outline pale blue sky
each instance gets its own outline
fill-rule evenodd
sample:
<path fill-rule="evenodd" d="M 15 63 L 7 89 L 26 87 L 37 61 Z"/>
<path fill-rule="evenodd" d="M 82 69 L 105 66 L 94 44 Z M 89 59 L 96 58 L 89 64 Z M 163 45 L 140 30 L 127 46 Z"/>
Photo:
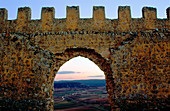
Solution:
<path fill-rule="evenodd" d="M 142 17 L 142 8 L 145 6 L 156 7 L 157 9 L 157 17 L 160 18 L 166 18 L 166 10 L 170 5 L 170 0 L 0 0 L 0 8 L 6 8 L 8 11 L 8 18 L 9 20 L 16 19 L 17 15 L 17 11 L 19 7 L 24 7 L 26 6 L 31 8 L 32 12 L 32 19 L 40 19 L 41 12 L 41 8 L 44 7 L 54 7 L 55 9 L 55 18 L 65 18 L 66 16 L 66 6 L 79 6 L 80 12 L 80 18 L 92 18 L 92 14 L 93 6 L 105 6 L 106 18 L 115 19 L 117 19 L 118 15 L 117 10 L 118 10 L 118 6 L 125 6 L 127 5 L 131 7 L 131 12 L 132 18 L 138 18 Z M 64 80 L 85 79 L 104 79 L 104 73 L 92 62 L 87 59 L 78 57 L 71 60 L 67 62 L 61 67 L 59 71 L 61 73 L 56 76 L 55 80 Z"/>
<path fill-rule="evenodd" d="M 6 8 L 8 11 L 8 18 L 11 19 L 16 19 L 18 6 L 19 7 L 23 7 L 27 6 L 31 8 L 32 10 L 32 19 L 40 19 L 41 12 L 41 8 L 44 7 L 54 7 L 55 9 L 55 17 L 58 18 L 65 18 L 66 16 L 66 6 L 79 6 L 80 8 L 80 16 L 81 18 L 85 18 L 88 17 L 88 18 L 92 17 L 92 10 L 93 6 L 105 6 L 106 16 L 108 18 L 117 18 L 117 12 L 118 6 L 124 6 L 126 5 L 131 6 L 132 17 L 134 18 L 138 18 L 142 16 L 142 7 L 147 6 L 156 7 L 157 9 L 158 14 L 157 14 L 159 18 L 166 18 L 166 11 L 167 7 L 170 7 L 170 0 L 0 0 L 0 8 Z"/>

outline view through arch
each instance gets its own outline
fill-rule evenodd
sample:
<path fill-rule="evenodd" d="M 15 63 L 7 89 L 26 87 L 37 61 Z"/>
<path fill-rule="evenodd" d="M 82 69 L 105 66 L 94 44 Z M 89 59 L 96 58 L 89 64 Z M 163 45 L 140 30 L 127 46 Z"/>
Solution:
<path fill-rule="evenodd" d="M 99 111 L 106 110 L 104 111 L 110 110 L 109 102 L 108 101 L 108 97 L 106 89 L 106 85 L 104 72 L 93 62 L 87 58 L 79 56 L 71 59 L 62 65 L 58 71 L 55 77 L 54 82 L 54 95 L 53 93 L 54 101 L 54 110 L 65 110 L 63 111 L 72 110 L 90 110 Z"/>

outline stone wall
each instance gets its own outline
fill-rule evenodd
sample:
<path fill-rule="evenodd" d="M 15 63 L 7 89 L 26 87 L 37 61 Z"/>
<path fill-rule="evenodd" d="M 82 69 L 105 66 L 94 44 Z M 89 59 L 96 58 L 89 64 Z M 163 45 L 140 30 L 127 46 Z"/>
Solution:
<path fill-rule="evenodd" d="M 1 25 L 0 32 L 8 32 L 15 33 L 19 32 L 26 33 L 49 32 L 76 31 L 81 31 L 85 30 L 86 31 L 107 32 L 116 32 L 139 31 L 143 31 L 157 29 L 169 29 L 170 25 L 169 20 L 170 12 L 170 8 L 167 8 L 166 13 L 167 11 L 167 19 L 158 19 L 157 16 L 157 12 L 156 8 L 146 7 L 145 6 L 142 10 L 142 18 L 131 18 L 131 11 L 129 6 L 120 6 L 118 9 L 118 19 L 106 19 L 105 16 L 105 12 L 104 7 L 97 6 L 93 6 L 93 18 L 86 19 L 86 18 L 83 19 L 79 17 L 79 7 L 67 7 L 67 18 L 59 19 L 55 19 L 55 11 L 53 7 L 49 8 L 50 7 L 43 7 L 41 13 L 41 19 L 39 20 L 31 20 L 31 9 L 28 7 L 19 8 L 18 11 L 17 19 L 15 20 L 8 20 L 8 11 L 5 9 L 0 9 L 0 23 Z"/>
<path fill-rule="evenodd" d="M 104 71 L 106 82 L 106 89 L 108 93 L 108 97 L 112 110 L 153 110 L 158 109 L 162 110 L 168 108 L 169 96 L 169 53 L 170 49 L 169 45 L 170 27 L 169 17 L 170 12 L 170 8 L 167 8 L 167 19 L 157 19 L 155 8 L 145 7 L 142 9 L 143 17 L 138 19 L 131 18 L 130 6 L 123 7 L 121 6 L 118 10 L 118 19 L 106 19 L 105 14 L 104 7 L 93 7 L 93 18 L 87 19 L 79 19 L 79 7 L 67 7 L 67 19 L 54 19 L 54 8 L 42 8 L 41 20 L 31 20 L 31 9 L 27 7 L 21 8 L 18 9 L 18 15 L 16 20 L 7 20 L 7 9 L 0 9 L 0 65 L 0 110 L 37 110 L 46 111 L 53 110 L 53 83 L 55 75 L 61 66 L 70 59 L 77 56 L 82 56 L 88 58 L 101 68 L 100 69 Z"/>
<path fill-rule="evenodd" d="M 1 50 L 0 55 L 1 60 L 0 61 L 1 66 L 0 69 L 0 110 L 6 110 L 8 109 L 16 111 L 17 109 L 20 110 L 30 109 L 39 110 L 39 109 L 44 110 L 51 108 L 53 108 L 51 104 L 52 100 L 52 95 L 53 93 L 51 89 L 53 89 L 53 80 L 51 79 L 53 75 L 53 71 L 51 71 L 52 68 L 54 63 L 53 56 L 53 54 L 47 51 L 45 51 L 35 46 L 31 46 L 30 43 L 29 38 L 30 37 L 16 34 L 9 34 L 5 33 L 7 34 L 0 34 L 0 41 L 1 45 L 0 50 Z"/>
<path fill-rule="evenodd" d="M 126 39 L 117 47 L 112 47 L 111 50 L 111 58 L 112 62 L 111 66 L 115 83 L 115 89 L 114 91 L 116 103 L 118 103 L 118 105 L 122 110 L 131 109 L 136 110 L 136 109 L 140 110 L 144 109 L 145 110 L 161 110 L 166 109 L 168 105 L 169 91 L 169 83 L 168 85 L 169 77 L 169 53 L 170 49 L 169 45 L 170 43 L 169 39 L 170 33 L 168 32 L 141 32 L 137 34 Z M 127 36 L 125 35 L 126 36 L 121 36 L 121 38 Z M 135 103 L 134 101 L 135 98 Z"/>

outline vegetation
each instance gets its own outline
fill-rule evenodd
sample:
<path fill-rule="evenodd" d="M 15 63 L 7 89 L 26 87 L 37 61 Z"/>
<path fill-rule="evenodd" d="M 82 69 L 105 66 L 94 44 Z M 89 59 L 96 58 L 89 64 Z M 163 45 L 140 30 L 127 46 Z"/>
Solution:
<path fill-rule="evenodd" d="M 105 89 L 105 84 L 104 86 L 105 81 L 103 80 L 77 80 L 75 81 L 59 81 L 54 83 L 54 88 L 55 86 L 54 93 L 54 109 L 57 111 L 57 110 L 64 111 L 102 111 L 110 111 L 110 107 L 108 101 L 108 96 Z M 98 87 L 98 86 L 102 86 L 103 87 Z M 98 81 L 98 83 L 96 82 Z M 93 84 L 94 83 L 96 84 Z"/>

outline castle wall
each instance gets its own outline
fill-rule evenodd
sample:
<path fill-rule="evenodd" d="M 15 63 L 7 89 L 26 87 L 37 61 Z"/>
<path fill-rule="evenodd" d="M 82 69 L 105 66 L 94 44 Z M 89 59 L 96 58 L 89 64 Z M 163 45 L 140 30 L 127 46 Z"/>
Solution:
<path fill-rule="evenodd" d="M 95 6 L 94 8 L 93 6 L 93 18 L 85 19 L 81 19 L 79 16 L 79 7 L 67 7 L 67 18 L 59 19 L 55 19 L 55 9 L 52 7 L 46 7 L 42 8 L 41 15 L 41 19 L 39 20 L 31 20 L 31 10 L 29 7 L 19 8 L 18 11 L 17 19 L 15 20 L 9 20 L 7 19 L 8 13 L 6 9 L 0 9 L 1 16 L 0 17 L 1 25 L 2 23 L 0 32 L 22 32 L 27 33 L 46 32 L 50 32 L 69 31 L 80 31 L 84 30 L 89 31 L 93 31 L 114 32 L 120 32 L 148 30 L 163 29 L 168 29 L 170 28 L 169 17 L 169 9 L 168 7 L 166 11 L 167 13 L 167 19 L 158 19 L 157 17 L 157 13 L 156 8 L 146 7 L 145 6 L 142 10 L 142 18 L 132 18 L 131 15 L 131 11 L 129 6 L 120 6 L 118 9 L 118 19 L 107 19 L 105 18 L 105 14 L 104 7 Z"/>
<path fill-rule="evenodd" d="M 53 75 L 53 58 L 51 53 L 40 49 L 38 47 L 32 46 L 30 44 L 29 40 L 27 36 L 25 36 L 14 34 L 0 34 L 0 41 L 1 45 L 0 50 L 0 65 L 1 63 L 0 72 L 0 109 L 1 111 L 8 110 L 12 111 L 21 110 L 48 110 L 53 109 L 53 103 L 52 105 L 53 97 L 52 99 L 53 80 L 51 80 L 51 79 Z"/>
<path fill-rule="evenodd" d="M 31 20 L 31 11 L 30 7 L 18 8 L 18 15 L 16 20 L 8 20 L 7 11 L 6 9 L 0 9 L 0 65 L 0 110 L 46 110 L 44 111 L 53 110 L 53 83 L 56 73 L 63 64 L 72 58 L 78 56 L 82 56 L 90 59 L 104 71 L 106 79 L 106 88 L 108 93 L 108 97 L 112 110 L 151 110 L 158 109 L 162 110 L 168 108 L 169 84 L 168 86 L 169 76 L 169 47 L 170 25 L 169 20 L 170 8 L 167 8 L 167 19 L 157 19 L 156 10 L 155 8 L 146 7 L 142 8 L 143 18 L 131 18 L 131 14 L 130 7 L 126 6 L 127 7 L 119 7 L 118 12 L 118 19 L 106 19 L 105 14 L 104 7 L 93 7 L 93 18 L 87 19 L 83 19 L 79 18 L 79 7 L 67 7 L 67 18 L 61 19 L 54 19 L 55 8 L 42 7 L 41 20 Z"/>

